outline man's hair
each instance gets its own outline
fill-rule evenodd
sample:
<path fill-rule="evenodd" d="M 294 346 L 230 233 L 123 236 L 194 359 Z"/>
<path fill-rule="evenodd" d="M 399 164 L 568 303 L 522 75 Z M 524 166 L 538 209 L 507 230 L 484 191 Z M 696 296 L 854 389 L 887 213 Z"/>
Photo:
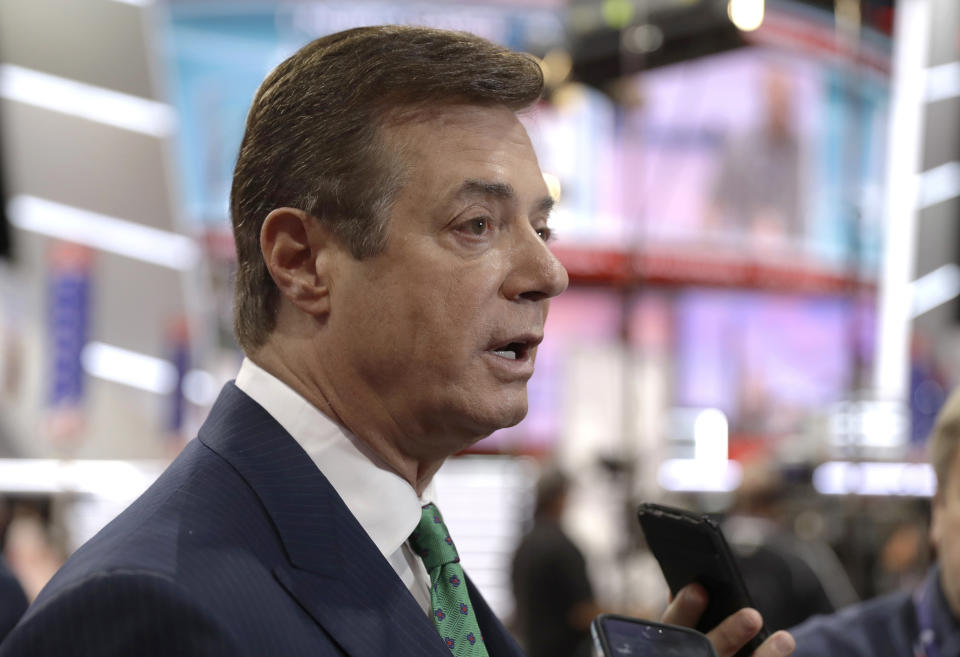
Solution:
<path fill-rule="evenodd" d="M 943 405 L 937 416 L 934 427 L 928 439 L 928 451 L 930 462 L 936 474 L 938 495 L 946 487 L 955 458 L 960 437 L 960 388 L 956 388 L 951 394 Z"/>
<path fill-rule="evenodd" d="M 472 34 L 417 27 L 382 26 L 357 28 L 322 37 L 306 45 L 271 72 L 258 89 L 248 114 L 231 189 L 231 211 L 238 263 L 235 283 L 234 326 L 239 346 L 248 353 L 262 345 L 274 328 L 279 294 L 262 257 L 259 240 L 262 223 L 271 210 L 280 207 L 295 207 L 325 223 L 358 260 L 376 254 L 384 248 L 388 211 L 403 182 L 403 159 L 387 148 L 383 126 L 419 116 L 419 111 L 459 103 L 504 107 L 517 112 L 538 101 L 544 84 L 541 69 L 533 57 L 504 48 Z"/>

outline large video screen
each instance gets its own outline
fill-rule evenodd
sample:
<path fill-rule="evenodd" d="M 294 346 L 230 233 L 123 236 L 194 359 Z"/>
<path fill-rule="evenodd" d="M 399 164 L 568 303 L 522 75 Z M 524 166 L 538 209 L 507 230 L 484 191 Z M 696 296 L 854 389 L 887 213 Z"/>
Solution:
<path fill-rule="evenodd" d="M 790 296 L 759 292 L 695 289 L 678 294 L 674 307 L 675 403 L 679 406 L 720 408 L 729 419 L 732 432 L 752 436 L 790 435 L 802 429 L 802 424 L 812 411 L 822 410 L 831 403 L 850 398 L 857 385 L 858 372 L 869 371 L 872 364 L 874 313 L 872 307 L 845 296 Z"/>
<path fill-rule="evenodd" d="M 746 258 L 807 260 L 828 267 L 876 270 L 881 238 L 881 197 L 889 77 L 875 67 L 859 65 L 813 44 L 779 48 L 753 46 L 645 71 L 624 80 L 614 91 L 571 82 L 551 89 L 545 102 L 524 117 L 544 170 L 560 184 L 561 196 L 555 217 L 561 244 L 595 244 L 649 250 L 675 247 L 721 249 Z M 511 47 L 541 53 L 564 46 L 565 19 L 560 10 L 551 7 L 469 4 L 317 1 L 287 4 L 200 2 L 170 4 L 166 48 L 171 91 L 181 119 L 178 162 L 188 217 L 204 226 L 225 226 L 230 179 L 247 109 L 257 87 L 269 70 L 310 39 L 356 25 L 396 22 L 470 30 Z"/>
<path fill-rule="evenodd" d="M 836 269 L 854 266 L 870 274 L 877 268 L 882 234 L 881 186 L 884 167 L 888 82 L 882 71 L 853 66 L 825 53 L 754 46 L 655 69 L 635 75 L 613 95 L 581 85 L 559 93 L 528 121 L 544 170 L 559 178 L 564 195 L 557 218 L 560 238 L 572 244 L 625 245 L 644 252 L 678 248 L 720 250 L 749 259 L 778 261 L 786 258 Z"/>

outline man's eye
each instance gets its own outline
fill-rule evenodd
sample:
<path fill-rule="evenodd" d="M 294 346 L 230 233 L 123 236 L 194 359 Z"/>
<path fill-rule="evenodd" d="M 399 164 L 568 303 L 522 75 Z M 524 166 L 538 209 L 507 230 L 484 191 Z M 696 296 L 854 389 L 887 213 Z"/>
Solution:
<path fill-rule="evenodd" d="M 488 219 L 483 217 L 470 220 L 464 223 L 463 226 L 464 230 L 474 236 L 483 236 L 490 230 L 490 223 Z"/>
<path fill-rule="evenodd" d="M 542 227 L 535 230 L 543 242 L 550 242 L 553 237 L 553 232 L 551 228 L 547 227 Z"/>

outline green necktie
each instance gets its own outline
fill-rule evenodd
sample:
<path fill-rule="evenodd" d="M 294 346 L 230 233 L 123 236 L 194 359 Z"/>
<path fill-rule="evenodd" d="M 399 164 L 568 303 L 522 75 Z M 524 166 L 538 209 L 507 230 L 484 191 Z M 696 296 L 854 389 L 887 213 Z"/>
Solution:
<path fill-rule="evenodd" d="M 469 596 L 463 570 L 455 547 L 438 509 L 433 503 L 423 506 L 420 522 L 409 539 L 412 547 L 421 558 L 431 579 L 431 593 L 432 615 L 435 626 L 455 657 L 489 657 L 484 644 Z"/>

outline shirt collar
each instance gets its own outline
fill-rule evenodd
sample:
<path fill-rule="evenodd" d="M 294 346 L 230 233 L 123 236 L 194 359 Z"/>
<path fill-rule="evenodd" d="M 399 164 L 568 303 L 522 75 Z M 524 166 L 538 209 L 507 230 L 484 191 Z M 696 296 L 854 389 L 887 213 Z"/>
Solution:
<path fill-rule="evenodd" d="M 960 624 L 953 614 L 942 588 L 941 581 L 942 574 L 939 565 L 934 565 L 929 572 L 921 593 L 928 601 L 933 629 L 939 646 L 941 655 L 953 655 L 960 654 Z"/>
<path fill-rule="evenodd" d="M 362 442 L 344 427 L 336 423 L 287 385 L 245 357 L 235 382 L 238 387 L 260 405 L 293 437 L 335 489 L 351 512 L 384 556 L 388 557 L 401 547 L 419 523 L 422 506 L 435 499 L 433 483 L 429 484 L 422 497 L 418 497 L 412 486 L 397 474 L 378 465 L 365 454 Z"/>

